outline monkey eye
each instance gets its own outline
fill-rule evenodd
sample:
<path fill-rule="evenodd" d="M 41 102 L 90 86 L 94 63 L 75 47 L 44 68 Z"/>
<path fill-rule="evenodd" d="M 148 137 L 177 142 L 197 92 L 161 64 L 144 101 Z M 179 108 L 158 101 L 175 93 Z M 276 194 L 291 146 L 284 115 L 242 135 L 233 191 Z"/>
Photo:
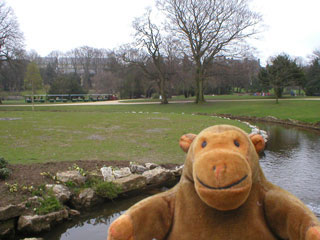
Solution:
<path fill-rule="evenodd" d="M 240 142 L 239 144 L 238 140 L 234 140 L 234 144 L 236 147 L 240 147 Z"/>
<path fill-rule="evenodd" d="M 205 141 L 203 141 L 201 145 L 203 149 L 204 148 L 207 146 L 207 142 Z"/>

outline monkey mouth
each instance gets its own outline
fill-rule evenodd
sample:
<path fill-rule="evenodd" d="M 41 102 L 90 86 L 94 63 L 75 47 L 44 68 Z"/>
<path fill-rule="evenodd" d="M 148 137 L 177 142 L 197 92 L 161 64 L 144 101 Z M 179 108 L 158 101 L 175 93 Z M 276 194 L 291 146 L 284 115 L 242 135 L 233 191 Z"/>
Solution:
<path fill-rule="evenodd" d="M 239 180 L 235 182 L 225 186 L 221 187 L 213 187 L 206 184 L 199 179 L 197 175 L 196 177 L 197 181 L 203 186 L 206 188 L 214 190 L 223 190 L 227 189 L 232 188 L 232 187 L 237 185 L 244 181 L 248 176 L 249 175 L 246 175 Z"/>

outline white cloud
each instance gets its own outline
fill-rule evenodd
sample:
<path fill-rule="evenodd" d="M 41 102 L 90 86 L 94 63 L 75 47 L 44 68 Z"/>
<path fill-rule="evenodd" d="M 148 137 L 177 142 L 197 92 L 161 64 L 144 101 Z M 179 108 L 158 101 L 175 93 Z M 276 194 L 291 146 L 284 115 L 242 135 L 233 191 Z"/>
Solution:
<path fill-rule="evenodd" d="M 80 46 L 86 45 L 99 48 L 113 48 L 126 42 L 130 41 L 130 35 L 132 32 L 131 24 L 134 18 L 140 16 L 144 13 L 146 7 L 150 5 L 150 1 L 146 0 L 137 0 L 133 1 L 121 0 L 114 1 L 92 0 L 88 1 L 80 0 L 27 0 L 12 0 L 6 3 L 13 8 L 18 18 L 21 29 L 24 33 L 28 49 L 35 49 L 40 55 L 46 55 L 53 50 L 67 51 Z"/>
<path fill-rule="evenodd" d="M 134 18 L 142 15 L 145 11 L 146 7 L 153 5 L 154 1 L 150 0 L 91 0 L 89 1 L 81 0 L 7 0 L 7 4 L 13 8 L 18 18 L 21 29 L 24 33 L 28 50 L 35 49 L 40 55 L 45 56 L 53 50 L 67 51 L 80 46 L 87 45 L 92 47 L 112 49 L 120 45 L 131 41 L 131 35 L 133 31 L 131 25 Z M 292 56 L 300 56 L 305 57 L 310 54 L 315 48 L 320 47 L 320 25 L 318 23 L 320 4 L 320 0 L 306 0 L 302 1 L 294 0 L 252 0 L 252 8 L 263 14 L 264 22 L 268 27 L 266 31 L 262 34 L 260 40 L 252 41 L 256 47 L 259 53 L 258 57 L 264 62 L 270 56 L 285 52 Z"/>

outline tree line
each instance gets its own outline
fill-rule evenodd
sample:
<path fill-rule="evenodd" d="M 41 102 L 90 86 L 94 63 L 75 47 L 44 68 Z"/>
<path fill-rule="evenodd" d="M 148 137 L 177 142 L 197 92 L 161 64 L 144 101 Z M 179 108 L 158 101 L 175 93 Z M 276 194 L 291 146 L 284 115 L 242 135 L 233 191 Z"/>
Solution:
<path fill-rule="evenodd" d="M 260 69 L 258 76 L 258 81 L 255 87 L 262 91 L 269 91 L 272 87 L 277 103 L 279 98 L 281 98 L 284 91 L 285 87 L 297 88 L 299 96 L 302 89 L 306 95 L 311 96 L 315 95 L 320 96 L 320 51 L 316 49 L 311 57 L 311 64 L 304 66 L 298 63 L 300 59 L 295 59 L 291 58 L 288 54 L 283 53 L 276 56 L 270 58 L 268 64 Z M 295 92 L 291 92 L 292 96 L 296 94 Z"/>
<path fill-rule="evenodd" d="M 152 62 L 152 58 L 139 55 L 134 48 L 126 49 L 126 55 L 130 55 L 130 61 L 124 56 L 123 49 L 113 50 L 100 49 L 84 46 L 65 53 L 54 51 L 46 57 L 41 57 L 34 52 L 26 53 L 23 59 L 14 59 L 3 64 L 1 68 L 1 85 L 5 91 L 21 91 L 31 88 L 31 78 L 36 79 L 34 84 L 37 89 L 41 89 L 45 88 L 48 93 L 82 93 L 74 91 L 84 91 L 93 90 L 98 93 L 106 93 L 119 94 L 124 98 L 129 98 L 150 97 L 154 94 L 159 96 L 159 80 L 157 76 L 158 71 Z M 250 84 L 259 71 L 260 66 L 258 60 L 252 58 L 236 59 L 221 57 L 213 61 L 212 65 L 207 74 L 208 79 L 205 83 L 205 94 L 225 94 L 233 91 L 240 92 L 244 89 L 249 90 Z M 165 77 L 166 85 L 165 91 L 167 96 L 178 95 L 184 95 L 187 97 L 195 95 L 195 84 L 193 78 L 193 73 L 195 66 L 188 56 L 178 56 L 171 52 L 171 55 L 162 59 L 161 68 Z M 65 86 L 70 81 L 70 87 Z M 76 52 L 81 53 L 81 55 L 73 54 Z"/>
<path fill-rule="evenodd" d="M 161 97 L 161 103 L 168 103 L 168 97 L 174 95 L 195 96 L 197 104 L 205 101 L 204 94 L 225 94 L 244 91 L 248 92 L 267 91 L 273 88 L 276 98 L 281 97 L 284 88 L 290 86 L 297 86 L 310 95 L 319 93 L 319 57 L 317 50 L 312 61 L 308 66 L 300 66 L 296 60 L 285 54 L 281 54 L 270 59 L 266 67 L 261 67 L 259 60 L 252 56 L 250 48 L 245 40 L 257 34 L 262 18 L 259 14 L 250 10 L 247 0 L 219 0 L 215 1 L 205 0 L 156 0 L 158 13 L 167 19 L 164 23 L 159 23 L 152 10 L 148 9 L 144 15 L 135 19 L 132 24 L 135 33 L 133 41 L 116 49 L 99 49 L 88 46 L 83 46 L 66 52 L 54 51 L 45 57 L 40 57 L 35 51 L 27 52 L 23 48 L 24 39 L 12 9 L 3 3 L 0 4 L 0 90 L 4 91 L 17 92 L 28 90 L 34 91 L 41 89 L 47 93 L 83 93 L 92 92 L 117 94 L 120 98 Z"/>

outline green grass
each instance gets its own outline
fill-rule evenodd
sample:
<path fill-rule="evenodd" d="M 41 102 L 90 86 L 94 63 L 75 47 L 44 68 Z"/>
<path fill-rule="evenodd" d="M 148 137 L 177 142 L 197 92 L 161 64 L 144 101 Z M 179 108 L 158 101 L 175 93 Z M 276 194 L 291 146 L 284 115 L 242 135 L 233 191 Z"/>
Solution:
<path fill-rule="evenodd" d="M 104 198 L 113 199 L 117 197 L 122 191 L 121 187 L 116 184 L 112 182 L 100 182 L 95 185 L 94 188 L 97 194 L 98 195 Z"/>
<path fill-rule="evenodd" d="M 171 162 L 176 163 L 184 161 L 184 153 L 179 149 L 178 142 L 181 135 L 190 132 L 198 133 L 204 128 L 215 124 L 226 123 L 235 123 L 225 120 L 204 116 L 195 116 L 187 114 L 155 113 L 131 113 L 108 111 L 102 108 L 93 107 L 91 112 L 80 108 L 73 108 L 76 112 L 62 108 L 63 112 L 47 111 L 0 111 L 0 118 L 17 118 L 17 120 L 6 120 L 0 121 L 0 153 L 10 163 L 27 163 L 57 161 L 90 160 L 124 160 L 140 162 L 151 162 L 164 163 Z M 244 125 L 237 122 L 235 124 L 244 127 Z"/>
<path fill-rule="evenodd" d="M 251 100 L 258 99 L 275 99 L 275 97 L 273 96 L 255 96 L 248 94 L 230 94 L 226 95 L 217 95 L 211 96 L 213 95 L 207 95 L 205 96 L 205 100 L 242 100 L 253 99 Z M 168 99 L 169 102 L 180 101 L 195 101 L 196 97 L 190 97 L 186 98 L 182 95 L 178 96 L 172 96 L 174 97 Z M 121 100 L 121 102 L 160 102 L 160 100 L 158 99 L 128 99 L 124 100 Z M 314 98 L 316 97 L 302 96 L 297 96 L 293 97 L 289 95 L 285 95 L 281 98 L 284 99 L 291 99 L 310 98 Z"/>
<path fill-rule="evenodd" d="M 125 104 L 121 105 L 89 106 L 65 106 L 35 107 L 36 112 L 88 112 L 93 114 L 98 113 L 112 113 L 141 112 L 179 113 L 178 114 L 184 113 L 189 114 L 196 113 L 219 114 L 229 114 L 247 116 L 255 116 L 260 117 L 273 116 L 282 119 L 294 119 L 305 122 L 314 123 L 320 121 L 320 101 L 314 100 L 280 100 L 279 104 L 275 104 L 275 101 L 230 101 L 210 102 L 200 105 L 189 103 L 175 104 L 173 103 L 165 105 L 155 104 L 147 104 L 131 105 Z M 18 107 L 2 106 L 0 109 L 0 119 L 6 112 L 19 111 L 31 111 L 31 107 Z"/>
<path fill-rule="evenodd" d="M 179 148 L 178 143 L 180 136 L 188 132 L 199 133 L 202 129 L 215 124 L 227 123 L 237 125 L 248 130 L 245 125 L 235 122 L 207 116 L 191 115 L 195 113 L 218 114 L 227 113 L 235 115 L 254 116 L 260 117 L 273 116 L 282 119 L 292 119 L 312 123 L 320 122 L 320 101 L 290 100 L 281 100 L 278 105 L 273 101 L 223 102 L 214 102 L 198 105 L 190 103 L 161 105 L 157 104 L 98 106 L 61 106 L 35 107 L 36 111 L 32 112 L 30 107 L 0 107 L 0 147 L 0 154 L 10 163 L 27 163 L 57 161 L 90 160 L 125 160 L 139 162 L 174 163 L 183 163 L 185 155 Z M 12 118 L 17 120 L 7 120 Z"/>
<path fill-rule="evenodd" d="M 237 100 L 256 99 L 274 99 L 274 96 L 255 96 L 248 94 L 231 94 L 227 95 L 206 95 L 205 98 L 207 100 Z M 22 100 L 4 100 L 2 101 L 3 105 L 30 105 L 31 107 L 31 103 L 26 103 L 24 99 L 20 99 Z M 161 100 L 157 99 L 145 98 L 147 99 L 129 99 L 119 100 L 124 103 L 137 102 L 161 102 L 159 101 Z M 192 97 L 186 98 L 182 95 L 178 96 L 172 96 L 174 97 L 168 99 L 169 102 L 180 101 L 195 101 L 195 97 Z M 301 96 L 297 96 L 293 97 L 289 95 L 284 95 L 282 99 L 289 99 L 310 98 L 314 98 L 316 97 Z M 53 103 L 47 102 L 44 104 L 60 104 L 60 102 L 55 102 Z M 41 106 L 41 103 L 34 103 L 36 104 L 40 104 Z M 70 101 L 67 102 L 70 103 Z"/>
<path fill-rule="evenodd" d="M 41 200 L 40 201 L 40 205 L 37 209 L 36 207 L 36 213 L 40 215 L 44 215 L 62 209 L 62 206 L 58 199 L 52 194 L 51 195 L 47 195 Z"/>

